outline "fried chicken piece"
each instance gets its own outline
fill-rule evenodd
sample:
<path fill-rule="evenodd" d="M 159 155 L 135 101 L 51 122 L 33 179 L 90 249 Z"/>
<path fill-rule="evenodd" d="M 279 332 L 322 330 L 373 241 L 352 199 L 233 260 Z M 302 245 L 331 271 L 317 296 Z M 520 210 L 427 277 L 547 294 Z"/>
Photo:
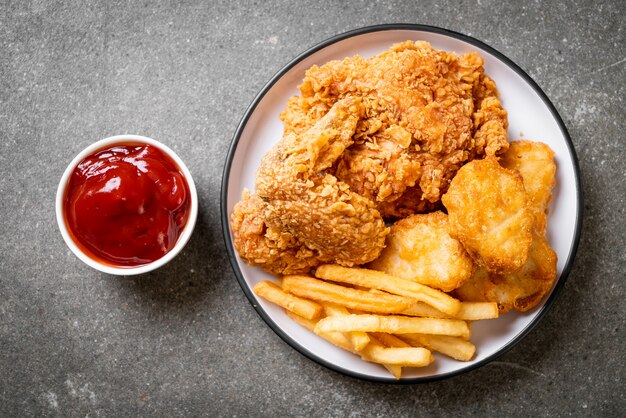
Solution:
<path fill-rule="evenodd" d="M 556 165 L 554 161 L 554 153 L 549 146 L 543 143 L 526 140 L 511 141 L 509 148 L 505 153 L 501 155 L 500 164 L 505 168 L 519 171 L 523 179 L 524 186 L 529 198 L 531 210 L 533 211 L 535 218 L 535 229 L 540 234 L 545 234 L 546 228 L 546 221 L 548 210 L 548 206 L 551 200 L 552 190 L 556 182 L 555 177 L 556 169 Z"/>
<path fill-rule="evenodd" d="M 378 258 L 369 264 L 369 268 L 382 271 L 394 276 L 418 282 L 448 292 L 460 286 L 472 276 L 474 263 L 459 241 L 449 235 L 448 215 L 440 211 L 431 213 L 425 214 L 416 214 L 398 221 L 392 225 L 390 233 L 387 237 L 386 247 Z"/>
<path fill-rule="evenodd" d="M 482 268 L 477 268 L 471 278 L 462 286 L 454 290 L 454 295 L 462 301 L 484 301 L 497 302 L 500 312 L 504 313 L 510 310 L 525 311 L 534 308 L 551 288 L 556 277 L 557 256 L 546 240 L 545 236 L 534 231 L 532 243 L 526 263 L 518 271 L 507 274 L 501 274 L 491 273 Z"/>
<path fill-rule="evenodd" d="M 348 185 L 340 181 L 327 171 L 351 143 L 358 120 L 364 114 L 361 100 L 357 98 L 346 98 L 334 104 L 328 113 L 309 129 L 301 134 L 287 133 L 282 138 L 263 159 L 257 174 L 256 195 L 244 194 L 243 200 L 236 205 L 231 220 L 235 247 L 242 258 L 251 264 L 257 265 L 274 274 L 288 274 L 305 273 L 312 267 L 322 263 L 335 263 L 349 266 L 366 263 L 377 257 L 384 246 L 385 237 L 389 231 L 372 201 L 351 191 Z"/>
<path fill-rule="evenodd" d="M 441 196 L 445 193 L 451 180 L 462 165 L 468 161 L 488 155 L 495 155 L 507 150 L 507 116 L 498 99 L 495 83 L 484 74 L 482 59 L 475 52 L 459 56 L 454 53 L 436 50 L 426 42 L 407 41 L 392 46 L 390 50 L 368 59 L 357 56 L 310 68 L 300 88 L 301 95 L 290 99 L 286 109 L 281 115 L 287 133 L 301 134 L 323 117 L 333 104 L 347 96 L 361 96 L 365 115 L 357 124 L 353 144 L 339 157 L 333 174 L 359 194 L 374 201 L 383 217 L 400 218 L 415 213 L 431 211 L 439 206 Z"/>
<path fill-rule="evenodd" d="M 557 274 L 557 255 L 549 245 L 545 235 L 546 227 L 547 207 L 552 197 L 551 193 L 555 182 L 555 172 L 554 153 L 546 144 L 524 140 L 512 142 L 509 149 L 502 157 L 500 164 L 507 168 L 517 170 L 522 176 L 525 189 L 529 199 L 530 208 L 534 215 L 534 224 L 532 236 L 532 243 L 526 263 L 518 271 L 504 275 L 491 273 L 481 268 L 476 269 L 469 281 L 455 291 L 456 296 L 465 301 L 488 301 L 497 302 L 502 313 L 512 310 L 524 311 L 534 308 L 552 287 Z"/>
<path fill-rule="evenodd" d="M 532 240 L 533 214 L 530 209 L 522 178 L 518 172 L 508 170 L 500 166 L 496 158 L 491 157 L 483 160 L 475 160 L 463 166 L 451 182 L 449 190 L 442 198 L 442 202 L 448 210 L 451 235 L 460 241 L 477 264 L 489 272 L 505 274 L 519 270 L 526 261 Z"/>
<path fill-rule="evenodd" d="M 234 240 L 234 245 L 241 257 L 252 265 L 261 266 L 270 273 L 277 274 L 294 274 L 308 271 L 319 264 L 317 253 L 303 245 L 297 237 L 278 228 L 267 227 L 263 213 L 265 203 L 256 195 L 252 195 L 246 188 L 242 195 L 242 200 L 237 203 L 231 216 L 231 224 Z"/>

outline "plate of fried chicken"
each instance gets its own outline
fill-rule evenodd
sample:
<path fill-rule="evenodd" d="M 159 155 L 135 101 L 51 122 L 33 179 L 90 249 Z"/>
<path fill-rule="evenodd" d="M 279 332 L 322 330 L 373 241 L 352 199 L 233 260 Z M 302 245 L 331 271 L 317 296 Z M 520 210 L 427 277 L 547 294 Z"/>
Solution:
<path fill-rule="evenodd" d="M 222 188 L 222 220 L 227 249 L 238 281 L 257 312 L 280 337 L 304 355 L 336 371 L 374 381 L 396 381 L 383 368 L 329 343 L 292 320 L 283 309 L 257 296 L 252 290 L 260 281 L 280 281 L 281 277 L 312 274 L 323 264 L 373 269 L 429 286 L 464 301 L 497 303 L 499 318 L 473 323 L 471 333 L 477 351 L 469 362 L 446 358 L 403 374 L 402 381 L 417 382 L 458 375 L 491 361 L 525 336 L 551 305 L 571 268 L 580 233 L 582 199 L 576 155 L 565 126 L 549 99 L 529 76 L 505 56 L 476 39 L 443 29 L 420 25 L 399 24 L 368 27 L 341 34 L 307 50 L 285 66 L 264 87 L 247 110 L 235 134 L 226 162 Z"/>

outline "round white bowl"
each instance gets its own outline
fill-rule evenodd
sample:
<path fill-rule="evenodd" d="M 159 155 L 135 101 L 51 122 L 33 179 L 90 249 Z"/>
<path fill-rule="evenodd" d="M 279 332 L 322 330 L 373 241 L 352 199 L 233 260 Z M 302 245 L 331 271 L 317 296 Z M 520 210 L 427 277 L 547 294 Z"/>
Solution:
<path fill-rule="evenodd" d="M 103 139 L 87 147 L 76 156 L 67 167 L 59 183 L 56 196 L 56 215 L 59 228 L 65 242 L 72 252 L 83 262 L 93 268 L 102 272 L 115 275 L 135 275 L 150 272 L 168 263 L 181 251 L 190 239 L 196 222 L 198 211 L 198 200 L 197 193 L 192 176 L 185 164 L 175 152 L 165 145 L 151 138 L 137 135 L 118 135 Z M 174 247 L 162 257 L 150 263 L 133 267 L 117 267 L 102 263 L 92 258 L 78 247 L 71 236 L 65 221 L 63 203 L 65 192 L 69 178 L 79 163 L 88 156 L 100 150 L 113 146 L 130 142 L 146 144 L 156 147 L 172 159 L 182 172 L 189 186 L 190 198 L 190 212 L 187 222 Z"/>

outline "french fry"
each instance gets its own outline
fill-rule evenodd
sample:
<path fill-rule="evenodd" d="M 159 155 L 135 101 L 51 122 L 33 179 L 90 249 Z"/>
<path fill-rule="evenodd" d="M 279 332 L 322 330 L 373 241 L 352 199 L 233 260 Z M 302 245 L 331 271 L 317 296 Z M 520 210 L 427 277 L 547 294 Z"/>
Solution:
<path fill-rule="evenodd" d="M 255 293 L 284 308 L 287 315 L 297 323 L 338 347 L 360 356 L 363 360 L 381 364 L 397 379 L 401 378 L 403 367 L 424 367 L 434 361 L 431 351 L 441 353 L 457 360 L 468 361 L 473 358 L 477 347 L 467 341 L 471 333 L 470 321 L 481 319 L 496 318 L 498 314 L 497 304 L 489 302 L 461 302 L 440 291 L 377 271 L 328 265 L 319 267 L 316 273 L 320 278 L 347 284 L 342 285 L 307 276 L 293 275 L 284 277 L 276 283 L 267 281 L 257 284 L 254 288 Z M 447 312 L 437 308 L 442 306 Z"/>
<path fill-rule="evenodd" d="M 405 334 L 401 337 L 412 345 L 416 345 L 423 346 L 433 351 L 439 352 L 457 360 L 468 361 L 472 359 L 477 348 L 471 343 L 459 337 L 455 337 L 438 335 Z"/>
<path fill-rule="evenodd" d="M 257 295 L 285 309 L 308 319 L 316 319 L 322 314 L 322 307 L 318 303 L 295 296 L 284 291 L 277 285 L 269 281 L 263 281 L 256 284 L 253 289 Z"/>
<path fill-rule="evenodd" d="M 353 353 L 358 354 L 353 348 L 350 340 L 344 333 L 338 332 L 330 332 L 328 333 L 323 333 L 318 335 L 333 344 L 341 348 Z M 285 311 L 288 316 L 297 323 L 307 329 L 314 332 L 316 321 L 307 319 L 289 311 Z"/>
<path fill-rule="evenodd" d="M 297 296 L 322 302 L 328 302 L 351 308 L 376 313 L 390 313 L 399 312 L 407 308 L 415 302 L 412 299 L 400 296 L 392 295 L 374 295 L 369 292 L 346 287 L 339 285 L 329 283 L 307 276 L 293 275 L 283 277 L 283 288 L 284 290 Z"/>
<path fill-rule="evenodd" d="M 471 321 L 465 321 L 465 322 L 467 326 L 467 332 L 466 332 L 461 335 L 459 335 L 459 337 L 467 341 L 470 339 L 472 330 L 471 327 Z"/>
<path fill-rule="evenodd" d="M 329 332 L 327 333 L 320 333 L 318 335 L 333 344 L 355 354 L 362 355 L 355 350 L 350 339 L 346 333 L 334 332 Z M 287 315 L 297 323 L 313 332 L 317 322 L 309 320 L 286 310 Z M 402 368 L 401 366 L 388 364 L 380 364 L 383 366 L 397 379 L 401 379 Z M 400 340 L 400 342 L 406 344 L 407 348 L 411 346 Z M 377 361 L 369 360 L 364 358 L 364 360 L 376 362 Z"/>
<path fill-rule="evenodd" d="M 366 347 L 370 343 L 370 339 L 367 333 L 363 332 L 355 331 L 347 334 L 352 343 L 353 348 L 357 351 L 360 351 Z M 347 308 L 341 306 L 326 302 L 322 302 L 321 304 L 327 316 L 342 316 L 351 315 Z"/>
<path fill-rule="evenodd" d="M 413 347 L 416 345 L 412 345 L 401 339 L 392 334 L 384 333 L 380 333 L 372 333 L 370 337 L 373 337 L 386 347 Z"/>
<path fill-rule="evenodd" d="M 317 323 L 317 321 L 308 319 L 294 313 L 286 310 L 285 312 L 292 320 L 310 331 L 313 331 Z"/>
<path fill-rule="evenodd" d="M 360 353 L 354 349 L 349 338 L 345 333 L 337 332 L 326 332 L 317 334 L 331 343 L 352 353 L 360 355 L 364 360 L 381 364 L 397 379 L 401 378 L 403 364 L 393 364 L 385 363 L 381 360 L 388 359 L 405 360 L 408 354 L 412 365 L 425 363 L 425 353 L 421 352 L 411 352 L 395 353 L 383 350 L 385 348 L 383 344 L 388 347 L 395 347 L 410 348 L 411 345 L 390 334 L 377 334 L 377 336 L 383 338 L 384 343 L 372 337 L 370 342 L 364 352 Z M 313 331 L 316 324 L 315 320 L 310 320 L 286 310 L 286 314 L 295 322 L 309 330 Z"/>
<path fill-rule="evenodd" d="M 402 374 L 402 366 L 386 364 L 382 364 L 383 368 L 384 367 L 398 380 L 401 378 Z"/>
<path fill-rule="evenodd" d="M 499 314 L 498 304 L 495 302 L 462 302 L 460 311 L 457 313 L 456 318 L 466 320 L 478 320 L 498 318 Z"/>
<path fill-rule="evenodd" d="M 401 316 L 389 316 L 371 315 L 367 314 L 365 315 L 354 315 L 335 317 L 326 317 L 318 322 L 315 329 L 315 333 L 324 332 L 350 332 L 354 331 L 373 332 L 380 332 L 394 334 L 408 334 L 413 333 L 458 336 L 464 337 L 469 335 L 470 330 L 468 325 L 465 321 L 450 319 L 428 318 L 417 318 Z"/>
<path fill-rule="evenodd" d="M 465 320 L 477 320 L 497 318 L 499 314 L 497 303 L 493 302 L 461 302 L 461 307 L 458 313 L 452 317 L 436 309 L 429 305 L 422 302 L 418 302 L 400 313 L 404 315 L 437 318 L 451 318 Z"/>
<path fill-rule="evenodd" d="M 408 308 L 400 313 L 403 315 L 414 316 L 419 317 L 442 318 L 450 318 L 450 316 L 442 312 L 423 302 L 417 302 Z"/>
<path fill-rule="evenodd" d="M 384 366 L 398 381 L 401 377 L 402 373 L 402 366 L 382 363 L 383 368 Z M 388 346 L 388 345 L 383 343 L 377 338 L 373 336 L 370 336 L 370 345 L 375 344 L 373 345 Z M 362 358 L 367 361 L 374 361 L 366 358 L 362 354 Z M 389 333 L 384 335 L 390 335 Z M 406 346 L 411 347 L 407 344 Z"/>
<path fill-rule="evenodd" d="M 412 346 L 399 338 L 391 334 L 383 333 L 372 333 L 369 337 L 375 341 L 378 340 L 381 344 L 387 347 L 403 347 L 408 348 Z M 401 366 L 396 365 L 384 364 L 385 367 L 397 379 L 400 379 L 402 372 Z"/>
<path fill-rule="evenodd" d="M 379 271 L 357 268 L 349 268 L 336 265 L 323 265 L 318 267 L 315 273 L 317 277 L 328 280 L 362 286 L 385 291 L 397 295 L 409 297 L 428 304 L 445 313 L 453 316 L 459 311 L 461 302 L 443 292 L 421 284 L 408 280 L 395 277 Z"/>
<path fill-rule="evenodd" d="M 406 367 L 423 367 L 429 365 L 434 359 L 430 351 L 421 347 L 385 347 L 381 344 L 371 343 L 360 353 L 365 360 L 388 365 Z"/>

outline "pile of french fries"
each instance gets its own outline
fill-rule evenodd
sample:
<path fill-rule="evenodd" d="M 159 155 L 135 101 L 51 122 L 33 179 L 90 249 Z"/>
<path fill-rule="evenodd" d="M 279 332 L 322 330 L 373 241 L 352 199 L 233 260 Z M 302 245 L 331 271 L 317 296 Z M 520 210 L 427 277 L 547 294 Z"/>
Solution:
<path fill-rule="evenodd" d="M 314 277 L 299 275 L 285 276 L 276 282 L 263 281 L 254 286 L 254 292 L 259 296 L 284 308 L 287 315 L 299 324 L 335 345 L 360 356 L 363 360 L 381 364 L 397 379 L 401 378 L 403 367 L 426 367 L 435 360 L 431 352 L 437 352 L 461 361 L 470 361 L 473 357 L 477 348 L 469 341 L 471 332 L 470 321 L 497 318 L 499 313 L 497 303 L 487 302 L 462 302 L 439 290 L 408 280 L 392 276 L 378 271 L 360 268 L 349 268 L 336 265 L 324 265 L 317 268 Z"/>

